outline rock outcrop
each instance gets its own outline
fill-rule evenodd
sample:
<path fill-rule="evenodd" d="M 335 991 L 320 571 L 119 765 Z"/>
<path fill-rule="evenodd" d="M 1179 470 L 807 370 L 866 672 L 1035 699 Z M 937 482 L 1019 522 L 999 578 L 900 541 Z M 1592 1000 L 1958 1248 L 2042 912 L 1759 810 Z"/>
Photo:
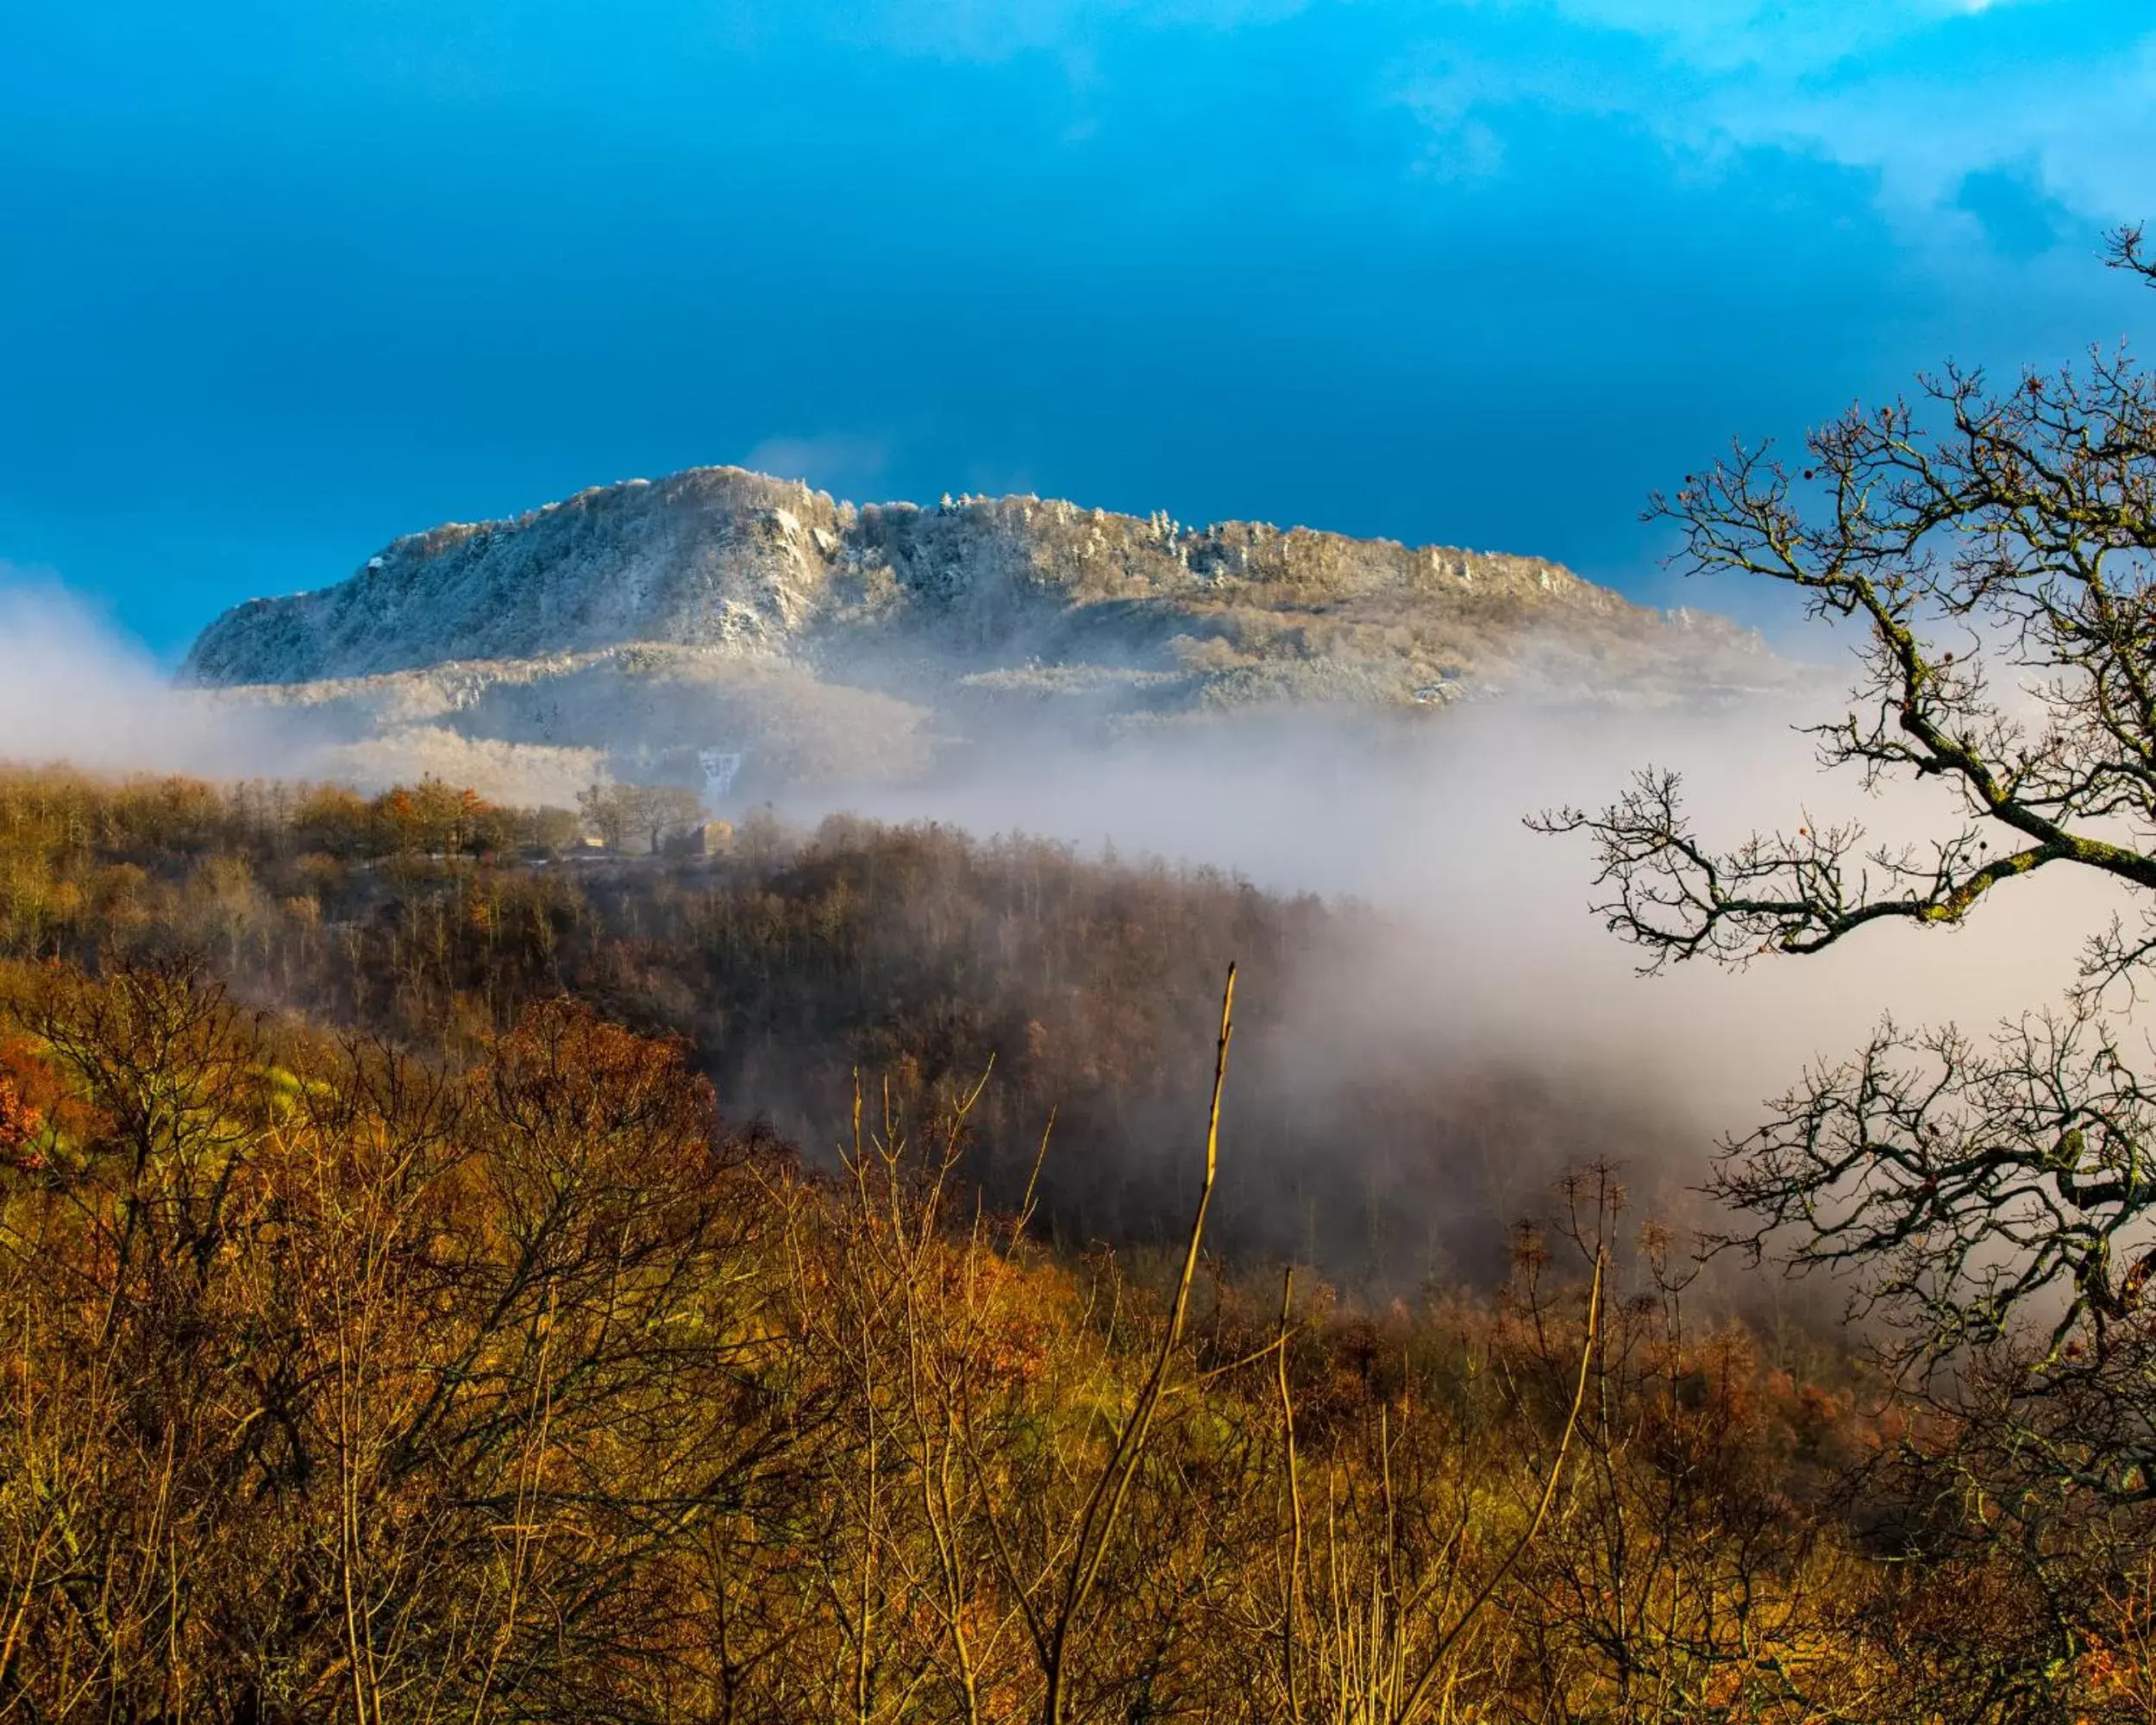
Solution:
<path fill-rule="evenodd" d="M 1753 638 L 1718 618 L 1642 608 L 1543 559 L 1232 522 L 1195 528 L 1027 496 L 854 506 L 805 486 L 727 467 L 591 489 L 510 521 L 441 526 L 395 541 L 335 586 L 241 605 L 205 629 L 184 663 L 183 680 L 254 702 L 310 709 L 348 739 L 398 727 L 445 726 L 469 740 L 605 751 L 620 761 L 724 741 L 797 775 L 913 771 L 950 737 L 979 734 L 1016 707 L 1079 723 L 1149 724 L 1254 706 L 1319 702 L 1409 710 L 1530 687 L 1559 700 L 1660 705 L 1719 697 L 1777 679 L 1782 666 Z"/>

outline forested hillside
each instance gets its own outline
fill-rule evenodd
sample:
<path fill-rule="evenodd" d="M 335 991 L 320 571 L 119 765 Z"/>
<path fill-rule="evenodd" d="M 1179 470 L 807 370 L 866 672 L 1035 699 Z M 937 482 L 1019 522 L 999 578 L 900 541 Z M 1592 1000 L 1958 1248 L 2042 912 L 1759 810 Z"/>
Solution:
<path fill-rule="evenodd" d="M 1215 1239 L 1240 1251 L 1312 1263 L 1364 1289 L 1411 1294 L 1427 1279 L 1491 1283 L 1503 1270 L 1502 1224 L 1535 1208 L 1562 1170 L 1596 1157 L 1627 1160 L 1643 1181 L 1699 1151 L 1676 1117 L 1633 1091 L 1484 1056 L 1342 1008 L 1388 929 L 1373 913 L 1268 894 L 1218 871 L 1083 859 L 1065 845 L 834 819 L 807 832 L 751 819 L 720 856 L 688 861 L 590 855 L 577 845 L 573 815 L 501 811 L 434 782 L 363 800 L 343 790 L 149 781 L 114 787 L 53 773 L 0 785 L 3 950 L 97 966 L 180 949 L 205 955 L 241 995 L 456 1060 L 534 1004 L 568 992 L 637 1029 L 685 1037 L 730 1111 L 768 1119 L 819 1154 L 838 1138 L 856 1072 L 908 1119 L 977 1087 L 964 1172 L 996 1204 L 1017 1203 L 1052 1115 L 1052 1148 L 1038 1182 L 1041 1226 L 1062 1243 L 1156 1241 L 1175 1231 L 1191 1176 L 1187 1160 L 1164 1152 L 1200 1111 L 1212 997 L 1228 962 L 1244 965 L 1246 1069 L 1228 1115 L 1237 1147 L 1215 1214 Z"/>
<path fill-rule="evenodd" d="M 433 784 L 383 796 L 41 775 L 0 785 L 0 1717 L 563 1720 L 2122 1721 L 2149 1716 L 2152 1589 L 2120 1561 L 2140 1512 L 2061 1521 L 2002 1514 L 1952 1423 L 1888 1402 L 1854 1362 L 1799 1331 L 1751 1332 L 1701 1298 L 1681 1239 L 1627 1200 L 1620 1170 L 1576 1167 L 1524 1231 L 1469 1205 L 1495 1271 L 1388 1300 L 1284 1264 L 1247 1214 L 1199 1209 L 1212 1091 L 1222 1170 L 1291 1138 L 1265 1116 L 1268 993 L 1338 916 L 1212 875 L 1084 862 L 1051 848 L 836 824 L 809 837 L 750 828 L 714 863 L 566 868 L 561 819 L 497 810 Z M 703 1066 L 743 1095 L 779 1072 L 836 1143 L 818 1158 L 717 1107 Z M 1532 1128 L 1532 1091 L 1491 1081 L 1486 1131 Z M 1395 1095 L 1369 1105 L 1439 1134 L 1460 1123 Z M 1232 1039 L 1219 1000 L 1226 950 L 1246 960 Z"/>

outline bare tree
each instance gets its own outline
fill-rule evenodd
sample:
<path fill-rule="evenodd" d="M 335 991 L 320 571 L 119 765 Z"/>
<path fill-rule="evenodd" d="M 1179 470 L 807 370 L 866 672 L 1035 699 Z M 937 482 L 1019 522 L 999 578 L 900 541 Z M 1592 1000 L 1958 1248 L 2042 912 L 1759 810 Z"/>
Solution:
<path fill-rule="evenodd" d="M 649 850 L 656 855 L 668 834 L 691 826 L 705 817 L 700 800 L 695 791 L 675 785 L 595 784 L 578 796 L 580 809 L 610 850 L 621 851 L 632 832 L 644 837 Z"/>
<path fill-rule="evenodd" d="M 2156 888 L 2156 384 L 2124 351 L 2097 351 L 2084 365 L 1997 383 L 1955 367 L 1922 380 L 1916 398 L 1849 412 L 1808 435 L 1801 465 L 1743 445 L 1648 511 L 1681 528 L 1687 572 L 1732 571 L 1795 587 L 1812 616 L 1859 627 L 1861 672 L 1845 712 L 1811 729 L 1824 767 L 1853 768 L 1869 789 L 1889 781 L 1938 781 L 1959 793 L 1962 817 L 1927 844 L 1882 845 L 1858 825 L 1801 825 L 1719 850 L 1694 829 L 1675 773 L 1648 770 L 1603 811 L 1556 810 L 1534 824 L 1595 840 L 1608 925 L 1645 951 L 1647 969 L 1701 957 L 1738 965 L 1761 955 L 1814 953 L 1878 922 L 1959 925 L 1998 890 L 2061 864 L 2097 873 L 2141 894 Z M 2061 1006 L 1982 1040 L 1950 1029 L 1912 1035 L 1889 1022 L 1852 1062 L 1811 1073 L 1757 1134 L 1725 1146 L 1714 1187 L 1748 1220 L 1739 1239 L 1757 1253 L 1779 1233 L 1799 1264 L 1858 1270 L 1877 1311 L 1902 1323 L 1906 1364 L 2008 1363 L 1998 1411 L 2022 1466 L 2114 1500 L 2156 1498 L 2156 1381 L 2151 1381 L 2147 1282 L 2156 1269 L 2156 1076 L 2130 1063 L 2126 1011 L 2156 966 L 2156 898 L 2090 940 L 2078 982 Z M 2113 235 L 2105 261 L 2156 286 L 2156 260 L 2132 229 Z M 2064 1416 L 2096 1404 L 2102 1421 Z"/>
<path fill-rule="evenodd" d="M 671 784 L 638 787 L 636 812 L 651 853 L 657 854 L 669 835 L 687 830 L 704 819 L 706 812 L 696 791 Z"/>
<path fill-rule="evenodd" d="M 614 783 L 595 783 L 576 796 L 580 813 L 609 850 L 618 852 L 624 845 L 627 833 L 636 823 L 629 796 L 631 788 Z"/>

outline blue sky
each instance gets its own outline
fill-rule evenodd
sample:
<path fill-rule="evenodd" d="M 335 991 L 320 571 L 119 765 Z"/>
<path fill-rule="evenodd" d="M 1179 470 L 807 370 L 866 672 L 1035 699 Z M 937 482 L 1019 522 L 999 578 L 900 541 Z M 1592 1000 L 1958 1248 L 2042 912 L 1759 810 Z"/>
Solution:
<path fill-rule="evenodd" d="M 1947 355 L 2008 365 L 2156 331 L 2156 299 L 2091 261 L 2106 225 L 2156 214 L 2156 13 L 2142 0 L 5 0 L 0 28 L 0 563 L 84 593 L 168 658 L 226 604 L 340 579 L 389 536 L 441 520 L 511 513 L 594 482 L 728 460 L 798 474 L 855 498 L 1025 489 L 1195 521 L 1235 515 L 1551 555 L 1645 599 L 1674 602 L 1640 499 L 1736 435 L 1784 435 Z M 1743 612 L 1745 595 L 1714 588 L 1684 597 Z"/>

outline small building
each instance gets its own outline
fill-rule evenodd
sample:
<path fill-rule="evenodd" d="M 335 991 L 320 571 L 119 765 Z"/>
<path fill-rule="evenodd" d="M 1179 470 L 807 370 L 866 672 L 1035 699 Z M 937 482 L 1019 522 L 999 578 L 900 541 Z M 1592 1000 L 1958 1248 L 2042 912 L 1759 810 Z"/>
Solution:
<path fill-rule="evenodd" d="M 708 819 L 699 822 L 667 837 L 663 847 L 664 854 L 674 857 L 710 858 L 727 855 L 732 849 L 734 831 L 730 824 L 724 820 Z"/>

